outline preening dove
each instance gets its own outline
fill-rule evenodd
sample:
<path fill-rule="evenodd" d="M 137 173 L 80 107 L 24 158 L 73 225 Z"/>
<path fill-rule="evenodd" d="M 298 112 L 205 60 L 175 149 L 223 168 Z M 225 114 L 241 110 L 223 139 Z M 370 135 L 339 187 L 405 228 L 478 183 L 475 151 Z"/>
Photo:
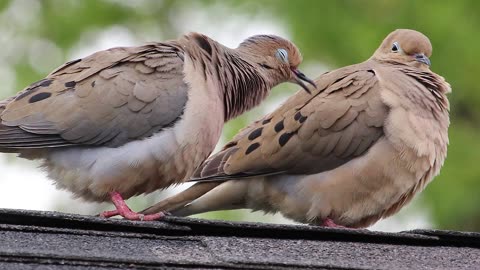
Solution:
<path fill-rule="evenodd" d="M 112 200 L 118 210 L 102 213 L 107 217 L 119 214 L 128 219 L 156 219 L 162 217 L 161 213 L 146 216 L 140 215 L 130 210 L 123 199 L 139 194 L 151 192 L 188 179 L 213 150 L 219 138 L 224 123 L 257 105 L 266 98 L 271 88 L 280 83 L 288 81 L 296 83 L 309 91 L 303 82 L 314 83 L 296 68 L 302 61 L 300 53 L 295 45 L 281 37 L 269 35 L 259 35 L 248 38 L 235 49 L 230 49 L 203 35 L 191 32 L 177 40 L 134 47 L 120 47 L 98 52 L 84 58 L 69 62 L 55 70 L 44 79 L 31 85 L 16 95 L 1 102 L 0 152 L 18 152 L 22 158 L 41 159 L 49 175 L 56 183 L 57 187 L 71 191 L 75 196 L 98 202 Z"/>
<path fill-rule="evenodd" d="M 325 73 L 316 79 L 317 89 L 310 95 L 299 91 L 275 111 L 246 127 L 218 153 L 210 157 L 196 172 L 193 181 L 197 183 L 185 191 L 143 211 L 148 214 L 153 211 L 168 210 L 174 215 L 184 216 L 208 211 L 245 208 L 267 212 L 280 212 L 286 217 L 299 222 L 327 226 L 367 227 L 382 218 L 394 214 L 439 173 L 447 154 L 449 115 L 449 103 L 446 96 L 452 89 L 445 79 L 429 70 L 432 48 L 429 39 L 421 33 L 411 30 L 397 30 L 389 34 L 370 59 L 362 63 Z"/>

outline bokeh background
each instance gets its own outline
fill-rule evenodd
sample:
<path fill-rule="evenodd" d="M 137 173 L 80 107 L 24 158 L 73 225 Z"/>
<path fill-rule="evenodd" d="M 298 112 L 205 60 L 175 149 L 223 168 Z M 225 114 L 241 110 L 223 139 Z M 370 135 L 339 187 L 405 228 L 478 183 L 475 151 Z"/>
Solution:
<path fill-rule="evenodd" d="M 395 216 L 378 223 L 373 230 L 397 231 L 415 228 L 431 228 L 480 231 L 480 139 L 480 93 L 478 85 L 480 70 L 480 1 L 436 1 L 432 0 L 414 1 L 380 1 L 250 0 L 235 1 L 107 0 L 0 0 L 0 97 L 7 97 L 40 79 L 62 63 L 110 47 L 140 45 L 145 42 L 173 39 L 186 32 L 199 31 L 230 47 L 235 47 L 246 37 L 256 34 L 276 34 L 290 39 L 300 47 L 305 59 L 302 69 L 308 76 L 315 77 L 327 70 L 363 61 L 369 57 L 388 33 L 397 28 L 409 28 L 418 30 L 429 36 L 433 45 L 432 70 L 442 75 L 451 83 L 453 91 L 450 95 L 451 109 L 450 145 L 446 162 L 439 176 L 408 206 Z M 72 199 L 69 193 L 56 190 L 35 162 L 20 160 L 13 155 L 1 154 L 0 159 L 0 207 L 42 210 L 54 210 L 85 214 L 95 214 L 102 210 L 111 208 L 110 204 L 92 204 Z M 285 84 L 276 88 L 268 101 L 253 111 L 227 124 L 220 144 L 232 137 L 239 129 L 257 117 L 272 110 L 296 90 L 294 86 Z M 290 222 L 280 217 L 242 211 L 208 213 L 201 217 L 269 222 Z M 128 200 L 134 209 L 139 210 L 173 191 L 168 190 Z"/>

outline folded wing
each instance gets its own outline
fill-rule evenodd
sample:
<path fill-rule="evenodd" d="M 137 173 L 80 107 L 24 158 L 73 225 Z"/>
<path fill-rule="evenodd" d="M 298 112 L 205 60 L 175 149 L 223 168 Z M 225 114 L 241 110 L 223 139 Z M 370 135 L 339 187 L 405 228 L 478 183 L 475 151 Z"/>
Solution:
<path fill-rule="evenodd" d="M 44 79 L 31 85 L 12 98 L 6 100 L 1 103 L 0 146 L 2 150 L 69 146 L 74 145 L 91 145 L 116 147 L 136 139 L 148 137 L 157 132 L 172 125 L 180 118 L 187 100 L 187 86 L 183 81 L 183 54 L 174 44 L 149 44 L 141 47 L 115 48 L 99 52 L 85 58 L 69 62 L 55 70 Z"/>
<path fill-rule="evenodd" d="M 318 89 L 312 96 L 300 91 L 289 99 L 280 108 L 244 129 L 218 153 L 207 160 L 196 173 L 194 181 L 212 181 L 284 173 L 294 174 L 298 173 L 305 174 L 317 173 L 329 170 L 341 165 L 365 153 L 383 134 L 383 125 L 387 115 L 387 108 L 380 99 L 380 87 L 374 70 L 370 69 L 364 64 L 348 67 L 320 76 L 316 81 Z"/>

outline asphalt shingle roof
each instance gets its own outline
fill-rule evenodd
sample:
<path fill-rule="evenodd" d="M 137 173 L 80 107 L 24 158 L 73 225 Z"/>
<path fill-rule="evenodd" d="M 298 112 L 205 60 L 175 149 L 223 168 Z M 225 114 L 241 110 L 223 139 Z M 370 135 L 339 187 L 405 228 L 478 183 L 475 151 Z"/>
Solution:
<path fill-rule="evenodd" d="M 76 270 L 123 269 L 135 268 L 146 269 L 358 269 L 480 269 L 480 233 L 428 230 L 419 230 L 396 233 L 387 233 L 364 230 L 348 230 L 296 225 L 279 225 L 255 223 L 240 223 L 169 217 L 163 222 L 134 222 L 58 213 L 0 209 L 0 269 L 72 269 Z"/>

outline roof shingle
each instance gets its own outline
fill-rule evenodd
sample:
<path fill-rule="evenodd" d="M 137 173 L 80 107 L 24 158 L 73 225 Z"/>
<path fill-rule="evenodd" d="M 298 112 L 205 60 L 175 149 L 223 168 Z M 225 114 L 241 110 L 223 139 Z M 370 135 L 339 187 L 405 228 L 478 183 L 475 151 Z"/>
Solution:
<path fill-rule="evenodd" d="M 83 270 L 140 268 L 145 269 L 283 269 L 402 269 L 472 269 L 480 267 L 480 233 L 474 233 L 428 230 L 419 230 L 396 233 L 387 233 L 364 230 L 346 230 L 297 225 L 279 225 L 255 223 L 240 223 L 169 217 L 164 222 L 134 222 L 122 220 L 73 215 L 54 212 L 42 212 L 0 209 L 0 269 L 66 269 Z"/>

